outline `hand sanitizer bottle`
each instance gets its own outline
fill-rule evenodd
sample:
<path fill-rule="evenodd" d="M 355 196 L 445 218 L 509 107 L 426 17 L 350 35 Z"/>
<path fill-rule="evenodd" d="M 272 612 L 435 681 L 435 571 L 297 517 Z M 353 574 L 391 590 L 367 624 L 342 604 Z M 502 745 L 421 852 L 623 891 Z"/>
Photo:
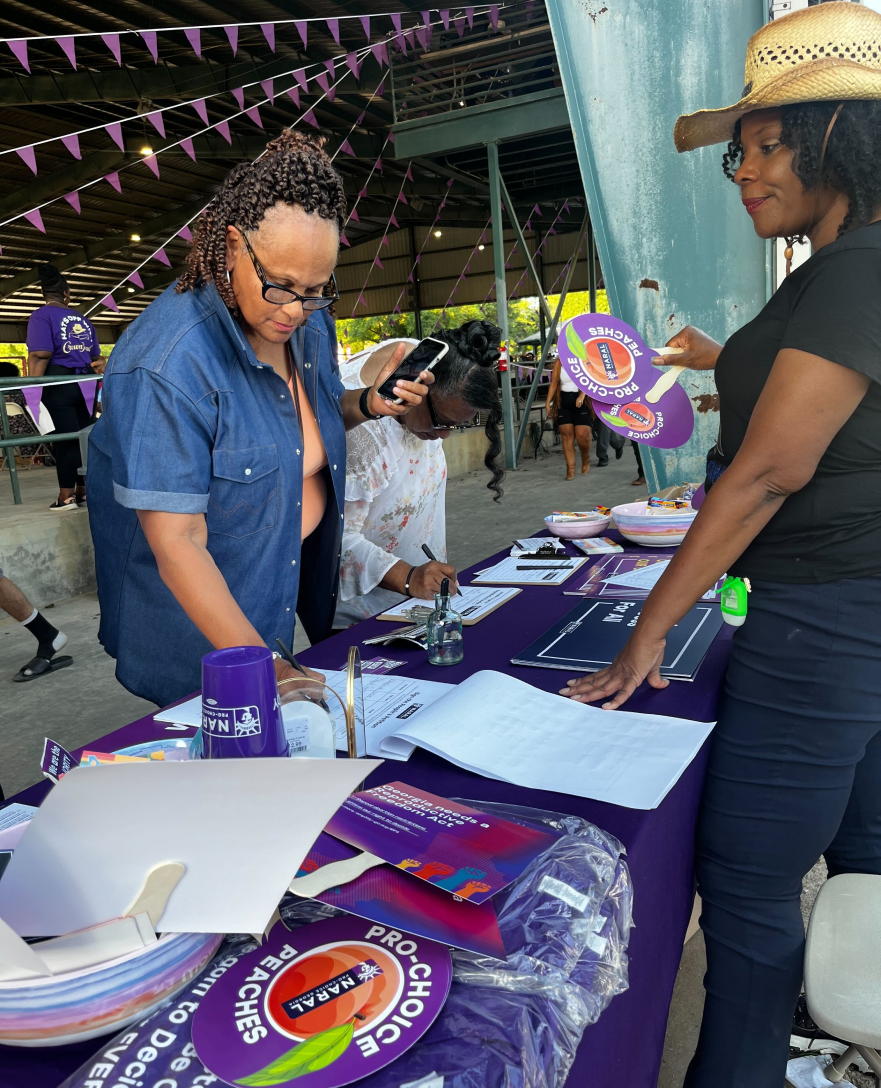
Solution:
<path fill-rule="evenodd" d="M 462 617 L 450 607 L 449 580 L 444 578 L 439 592 L 435 596 L 435 609 L 427 620 L 427 643 L 429 663 L 435 665 L 454 665 L 463 661 Z"/>

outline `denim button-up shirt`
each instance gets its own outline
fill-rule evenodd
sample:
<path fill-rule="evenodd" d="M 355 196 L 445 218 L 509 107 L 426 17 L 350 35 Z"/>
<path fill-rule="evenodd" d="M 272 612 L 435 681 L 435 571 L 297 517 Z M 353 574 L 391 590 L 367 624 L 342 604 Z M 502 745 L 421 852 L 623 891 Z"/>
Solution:
<path fill-rule="evenodd" d="M 159 577 L 156 561 L 140 527 L 136 510 L 205 514 L 209 551 L 239 606 L 271 649 L 277 636 L 291 645 L 296 611 L 313 642 L 329 634 L 337 593 L 346 451 L 333 319 L 324 311 L 315 311 L 291 339 L 293 355 L 320 429 L 328 459 L 327 507 L 321 525 L 301 544 L 303 446 L 296 408 L 286 383 L 267 364 L 261 364 L 212 284 L 177 295 L 171 286 L 134 321 L 113 351 L 105 374 L 102 415 L 90 436 L 88 468 L 89 508 L 101 610 L 100 641 L 117 662 L 116 676 L 131 692 L 163 705 L 201 687 L 201 657 L 212 649 Z"/>

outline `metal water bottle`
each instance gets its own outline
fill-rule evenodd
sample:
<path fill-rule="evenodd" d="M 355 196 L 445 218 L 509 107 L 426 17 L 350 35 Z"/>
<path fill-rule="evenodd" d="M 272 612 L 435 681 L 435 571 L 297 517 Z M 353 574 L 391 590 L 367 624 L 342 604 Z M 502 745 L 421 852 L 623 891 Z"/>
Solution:
<path fill-rule="evenodd" d="M 435 665 L 455 665 L 463 660 L 464 652 L 463 648 L 462 617 L 450 607 L 449 580 L 445 578 L 441 584 L 440 592 L 435 595 L 435 609 L 430 615 L 427 621 L 427 646 L 429 663 Z"/>

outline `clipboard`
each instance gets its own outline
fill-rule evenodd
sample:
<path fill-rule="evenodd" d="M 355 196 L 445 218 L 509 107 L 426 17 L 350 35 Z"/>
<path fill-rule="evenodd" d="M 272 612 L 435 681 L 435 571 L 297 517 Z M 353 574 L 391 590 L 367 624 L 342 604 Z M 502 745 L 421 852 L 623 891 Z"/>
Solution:
<path fill-rule="evenodd" d="M 463 598 L 451 597 L 451 607 L 462 616 L 463 627 L 475 625 L 520 593 L 518 589 L 473 585 L 462 586 Z M 424 621 L 420 615 L 407 611 L 415 606 L 433 609 L 433 602 L 412 598 L 376 616 L 377 619 L 397 622 L 406 621 L 413 623 Z M 469 603 L 469 598 L 473 598 L 474 603 Z"/>

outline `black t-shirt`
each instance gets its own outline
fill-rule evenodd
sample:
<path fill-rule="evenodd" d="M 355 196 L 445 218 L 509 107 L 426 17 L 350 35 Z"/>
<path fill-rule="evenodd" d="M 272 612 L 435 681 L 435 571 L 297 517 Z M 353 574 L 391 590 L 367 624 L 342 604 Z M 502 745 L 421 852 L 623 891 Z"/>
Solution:
<path fill-rule="evenodd" d="M 881 573 L 881 222 L 851 232 L 824 247 L 787 278 L 758 316 L 728 339 L 715 368 L 720 401 L 720 435 L 717 451 L 728 465 L 740 447 L 755 406 L 779 351 L 788 347 L 810 353 L 869 376 L 871 384 L 859 406 L 830 443 L 808 485 L 786 499 L 780 509 L 731 569 L 736 575 L 789 583 L 816 583 Z"/>

